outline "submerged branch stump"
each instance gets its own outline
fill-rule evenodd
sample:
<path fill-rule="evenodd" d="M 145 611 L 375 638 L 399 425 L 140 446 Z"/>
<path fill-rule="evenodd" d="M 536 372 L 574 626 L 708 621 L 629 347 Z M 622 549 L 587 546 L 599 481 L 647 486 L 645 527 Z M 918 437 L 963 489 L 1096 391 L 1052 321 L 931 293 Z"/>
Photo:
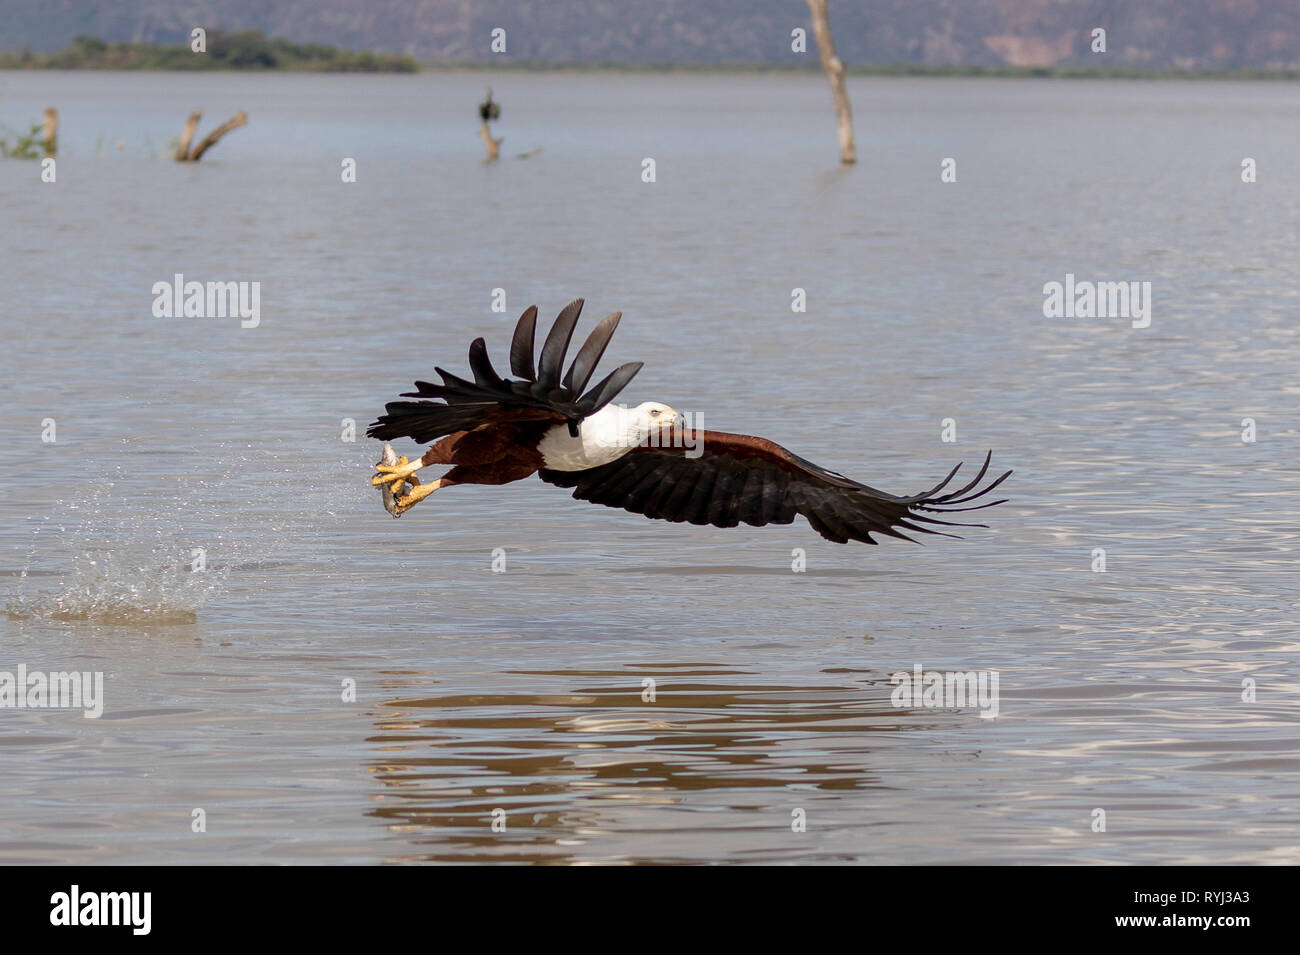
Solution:
<path fill-rule="evenodd" d="M 844 78 L 844 65 L 836 54 L 828 20 L 828 0 L 807 0 L 822 65 L 831 88 L 838 125 L 838 132 L 842 164 L 856 164 L 856 149 L 852 125 L 852 116 Z"/>
<path fill-rule="evenodd" d="M 187 161 L 190 146 L 202 114 L 200 110 L 191 113 L 187 120 L 179 141 L 174 158 L 178 161 Z"/>
<path fill-rule="evenodd" d="M 480 135 L 487 149 L 488 154 L 484 162 L 493 162 L 499 158 L 499 150 L 504 138 L 493 138 L 489 128 L 489 122 L 500 118 L 500 104 L 493 99 L 492 89 L 488 86 L 485 100 L 478 107 L 481 122 Z"/>
<path fill-rule="evenodd" d="M 482 121 L 480 129 L 480 135 L 487 149 L 488 154 L 484 162 L 491 162 L 499 159 L 499 150 L 504 138 L 493 138 L 490 133 L 487 121 Z"/>
<path fill-rule="evenodd" d="M 55 157 L 57 150 L 58 124 L 58 112 L 56 108 L 50 107 L 44 110 L 44 127 L 43 134 L 44 156 L 50 158 Z"/>
<path fill-rule="evenodd" d="M 247 125 L 247 114 L 242 108 L 234 117 L 212 131 L 191 151 L 189 148 L 202 113 L 197 111 L 191 114 L 187 121 L 175 155 L 176 161 L 189 162 L 196 162 L 225 135 L 234 129 Z"/>

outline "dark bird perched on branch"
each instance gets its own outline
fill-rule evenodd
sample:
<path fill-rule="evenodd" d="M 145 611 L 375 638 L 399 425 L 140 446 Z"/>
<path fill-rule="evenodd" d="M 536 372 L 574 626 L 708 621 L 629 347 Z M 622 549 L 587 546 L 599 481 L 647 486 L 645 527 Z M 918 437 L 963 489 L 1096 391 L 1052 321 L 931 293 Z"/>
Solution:
<path fill-rule="evenodd" d="M 484 122 L 500 119 L 500 105 L 492 99 L 492 91 L 489 86 L 485 101 L 479 105 L 480 119 Z"/>
<path fill-rule="evenodd" d="M 443 383 L 415 382 L 416 391 L 401 396 L 420 400 L 391 402 L 366 434 L 385 441 L 401 437 L 434 444 L 420 459 L 378 465 L 372 484 L 397 495 L 392 511 L 396 517 L 440 488 L 458 484 L 503 485 L 537 473 L 543 481 L 574 490 L 573 497 L 663 520 L 715 526 L 790 524 L 801 514 L 822 537 L 840 543 L 855 540 L 875 545 L 874 534 L 913 540 L 904 531 L 945 534 L 932 526 L 986 526 L 948 521 L 931 516 L 994 506 L 1003 500 L 971 505 L 1007 480 L 1010 470 L 978 489 L 988 471 L 991 451 L 972 482 L 945 492 L 961 465 L 928 491 L 906 496 L 888 494 L 811 463 L 765 438 L 690 428 L 678 411 L 654 401 L 627 408 L 610 404 L 643 366 L 639 361 L 622 365 L 590 389 L 586 388 L 622 314 L 610 314 L 596 326 L 562 377 L 563 364 L 584 300 L 578 299 L 562 309 L 534 365 L 536 306 L 525 311 L 517 324 L 510 351 L 510 367 L 517 380 L 501 379 L 488 359 L 484 339 L 476 339 L 468 349 L 473 382 L 436 368 Z M 414 472 L 435 463 L 452 467 L 433 483 L 422 484 Z"/>

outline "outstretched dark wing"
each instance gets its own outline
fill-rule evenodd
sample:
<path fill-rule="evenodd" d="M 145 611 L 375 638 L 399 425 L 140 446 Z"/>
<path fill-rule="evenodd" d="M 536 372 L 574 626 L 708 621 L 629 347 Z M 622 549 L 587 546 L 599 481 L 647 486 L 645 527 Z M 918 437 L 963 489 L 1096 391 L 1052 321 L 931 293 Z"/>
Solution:
<path fill-rule="evenodd" d="M 534 305 L 524 312 L 516 327 L 510 350 L 510 368 L 520 380 L 502 379 L 491 365 L 483 338 L 476 339 L 469 348 L 469 364 L 475 380 L 468 381 L 435 367 L 443 384 L 416 381 L 416 392 L 404 393 L 403 397 L 441 400 L 397 401 L 386 403 L 386 413 L 368 427 L 367 435 L 384 441 L 407 436 L 422 444 L 491 421 L 551 419 L 558 423 L 567 422 L 571 433 L 576 435 L 578 422 L 605 406 L 626 386 L 643 365 L 639 362 L 626 363 L 583 393 L 622 315 L 616 312 L 603 319 L 590 334 L 561 382 L 561 371 L 572 335 L 585 301 L 579 297 L 561 311 L 543 345 L 539 362 L 534 369 L 534 344 L 537 309 Z"/>
<path fill-rule="evenodd" d="M 942 482 L 924 493 L 896 497 L 820 467 L 763 438 L 709 431 L 686 432 L 670 447 L 639 446 L 612 463 L 581 471 L 540 470 L 539 477 L 557 486 L 574 488 L 574 498 L 626 510 L 656 519 L 722 527 L 792 523 L 798 513 L 823 537 L 841 544 L 853 539 L 875 545 L 872 533 L 914 540 L 898 528 L 915 532 L 944 534 L 925 525 L 977 526 L 925 516 L 990 507 L 1002 500 L 962 507 L 989 493 L 1011 475 L 1011 470 L 976 491 L 990 464 L 991 451 L 975 479 L 959 489 L 942 493 L 961 467 L 955 467 Z M 691 446 L 703 452 L 692 458 Z"/>

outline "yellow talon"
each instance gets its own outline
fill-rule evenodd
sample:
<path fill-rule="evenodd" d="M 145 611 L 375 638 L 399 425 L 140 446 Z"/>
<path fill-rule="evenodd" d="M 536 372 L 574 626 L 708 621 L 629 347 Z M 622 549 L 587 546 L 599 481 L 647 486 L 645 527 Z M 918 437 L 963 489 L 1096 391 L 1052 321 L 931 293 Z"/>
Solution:
<path fill-rule="evenodd" d="M 402 477 L 391 483 L 389 489 L 395 495 L 399 495 L 403 493 L 406 482 L 406 477 Z M 404 455 L 399 457 L 397 464 L 398 468 L 409 464 L 409 459 Z"/>
<path fill-rule="evenodd" d="M 415 486 L 409 493 L 400 497 L 395 501 L 394 516 L 398 516 L 405 512 L 438 489 L 448 483 L 445 479 L 440 479 L 429 484 Z"/>
<path fill-rule="evenodd" d="M 414 462 L 409 462 L 406 456 L 401 456 L 395 465 L 375 465 L 377 473 L 372 477 L 372 485 L 377 487 L 387 484 L 395 495 L 401 492 L 404 484 L 410 480 L 416 470 L 423 466 L 422 460 L 418 459 Z"/>
<path fill-rule="evenodd" d="M 399 496 L 405 493 L 406 485 L 415 486 L 419 486 L 421 482 L 419 478 L 414 473 L 404 478 L 401 478 L 393 482 L 389 488 L 390 492 L 395 496 Z"/>

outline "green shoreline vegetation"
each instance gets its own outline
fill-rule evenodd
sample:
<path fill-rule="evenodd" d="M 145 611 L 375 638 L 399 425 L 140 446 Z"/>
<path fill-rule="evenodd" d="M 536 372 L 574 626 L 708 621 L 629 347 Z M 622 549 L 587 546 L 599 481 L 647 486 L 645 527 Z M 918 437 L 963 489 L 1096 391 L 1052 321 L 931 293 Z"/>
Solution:
<path fill-rule="evenodd" d="M 351 51 L 319 44 L 299 44 L 279 38 L 268 38 L 256 29 L 227 33 L 214 29 L 207 31 L 207 53 L 194 53 L 188 44 L 112 43 L 88 36 L 78 37 L 69 48 L 54 53 L 0 52 L 0 69 L 103 70 L 224 70 L 395 73 L 479 71 L 673 73 L 702 74 L 822 74 L 817 59 L 788 64 L 743 62 L 695 63 L 543 62 L 517 59 L 451 60 L 420 64 L 412 56 Z M 1247 67 L 1161 70 L 1073 65 L 1037 66 L 938 66 L 914 63 L 848 65 L 846 73 L 856 76 L 1158 80 L 1300 80 L 1300 68 L 1266 70 Z"/>
<path fill-rule="evenodd" d="M 266 38 L 258 29 L 227 33 L 214 29 L 206 32 L 206 53 L 193 52 L 189 44 L 111 43 L 94 37 L 80 36 L 65 50 L 46 54 L 35 54 L 28 50 L 0 54 L 0 69 L 105 70 L 271 70 L 315 72 L 412 73 L 419 71 L 419 64 L 409 56 L 355 52 L 318 44 L 299 44 L 279 38 Z"/>
<path fill-rule="evenodd" d="M 44 150 L 45 145 L 43 137 L 43 124 L 38 123 L 31 126 L 27 133 L 17 133 L 4 126 L 0 126 L 0 157 L 4 158 L 27 159 L 35 159 L 40 158 Z"/>

